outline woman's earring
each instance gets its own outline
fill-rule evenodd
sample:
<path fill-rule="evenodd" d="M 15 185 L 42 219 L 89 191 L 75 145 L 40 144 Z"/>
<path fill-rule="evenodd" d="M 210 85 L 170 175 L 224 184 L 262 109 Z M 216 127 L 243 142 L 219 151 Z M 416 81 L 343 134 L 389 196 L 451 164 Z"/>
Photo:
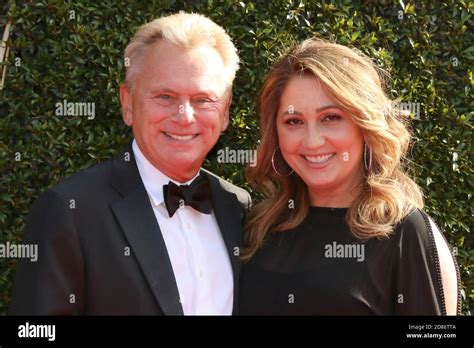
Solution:
<path fill-rule="evenodd" d="M 370 171 L 372 164 L 372 151 L 370 147 L 365 143 L 364 144 L 364 166 L 366 171 Z"/>
<path fill-rule="evenodd" d="M 275 148 L 274 152 L 273 152 L 271 160 L 272 166 L 277 175 L 281 176 L 286 177 L 290 176 L 294 171 L 293 169 L 286 175 L 282 175 L 281 172 L 280 174 L 276 168 L 274 159 L 276 151 L 279 147 Z"/>

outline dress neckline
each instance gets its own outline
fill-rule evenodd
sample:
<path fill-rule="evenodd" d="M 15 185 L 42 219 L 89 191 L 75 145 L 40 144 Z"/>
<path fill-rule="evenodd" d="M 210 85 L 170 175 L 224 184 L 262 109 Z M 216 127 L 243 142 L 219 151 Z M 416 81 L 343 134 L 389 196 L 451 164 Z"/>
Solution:
<path fill-rule="evenodd" d="M 314 206 L 310 206 L 310 212 L 327 214 L 328 215 L 344 215 L 350 209 L 347 207 L 342 208 L 326 207 Z"/>

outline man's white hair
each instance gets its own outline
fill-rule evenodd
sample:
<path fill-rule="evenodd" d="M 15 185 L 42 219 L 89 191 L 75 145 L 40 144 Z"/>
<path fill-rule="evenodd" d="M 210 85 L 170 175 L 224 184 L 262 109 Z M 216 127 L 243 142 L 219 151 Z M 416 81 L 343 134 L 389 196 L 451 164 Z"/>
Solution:
<path fill-rule="evenodd" d="M 126 83 L 127 89 L 131 90 L 138 72 L 141 67 L 141 61 L 143 57 L 145 49 L 161 39 L 168 40 L 178 46 L 186 48 L 192 48 L 201 45 L 207 45 L 215 49 L 222 59 L 225 67 L 225 78 L 227 86 L 231 86 L 239 66 L 239 59 L 237 51 L 230 38 L 224 29 L 205 16 L 198 14 L 181 12 L 168 16 L 159 18 L 141 26 L 137 31 L 125 50 L 124 54 L 126 69 Z"/>

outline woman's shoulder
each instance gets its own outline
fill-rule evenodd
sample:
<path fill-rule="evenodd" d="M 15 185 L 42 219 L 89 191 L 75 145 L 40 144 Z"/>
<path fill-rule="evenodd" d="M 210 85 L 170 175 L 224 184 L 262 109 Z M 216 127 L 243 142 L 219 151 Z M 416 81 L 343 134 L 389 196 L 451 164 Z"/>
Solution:
<path fill-rule="evenodd" d="M 397 224 L 394 227 L 393 235 L 394 239 L 401 243 L 401 245 L 413 245 L 424 246 L 430 250 L 439 249 L 441 244 L 449 245 L 444 237 L 443 233 L 434 220 L 427 212 L 419 208 L 414 208 Z"/>
<path fill-rule="evenodd" d="M 403 243 L 417 241 L 428 246 L 435 246 L 430 244 L 434 242 L 433 227 L 432 220 L 428 214 L 422 209 L 414 208 L 394 226 L 393 237 Z"/>
<path fill-rule="evenodd" d="M 425 228 L 428 221 L 428 215 L 423 209 L 417 208 L 413 208 L 404 218 L 403 217 L 395 227 L 402 230 L 405 229 L 421 229 Z"/>
<path fill-rule="evenodd" d="M 403 263 L 410 263 L 416 260 L 425 260 L 431 264 L 435 253 L 436 247 L 434 235 L 428 214 L 423 209 L 414 208 L 394 226 L 392 232 L 385 238 L 378 238 L 370 242 L 372 252 L 374 255 L 375 259 L 384 258 L 388 258 L 392 259 L 391 264 L 396 267 Z"/>

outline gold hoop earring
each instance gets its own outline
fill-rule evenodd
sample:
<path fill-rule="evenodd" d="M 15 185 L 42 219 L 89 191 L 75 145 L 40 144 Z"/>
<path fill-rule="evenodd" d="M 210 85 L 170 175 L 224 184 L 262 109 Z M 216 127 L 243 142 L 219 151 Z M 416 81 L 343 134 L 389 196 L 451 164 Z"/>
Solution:
<path fill-rule="evenodd" d="M 280 174 L 276 168 L 274 161 L 274 158 L 276 151 L 279 147 L 277 147 L 273 152 L 271 159 L 272 166 L 276 174 L 283 177 L 289 177 L 294 171 L 292 168 L 291 172 L 286 175 L 282 175 L 281 172 Z"/>

